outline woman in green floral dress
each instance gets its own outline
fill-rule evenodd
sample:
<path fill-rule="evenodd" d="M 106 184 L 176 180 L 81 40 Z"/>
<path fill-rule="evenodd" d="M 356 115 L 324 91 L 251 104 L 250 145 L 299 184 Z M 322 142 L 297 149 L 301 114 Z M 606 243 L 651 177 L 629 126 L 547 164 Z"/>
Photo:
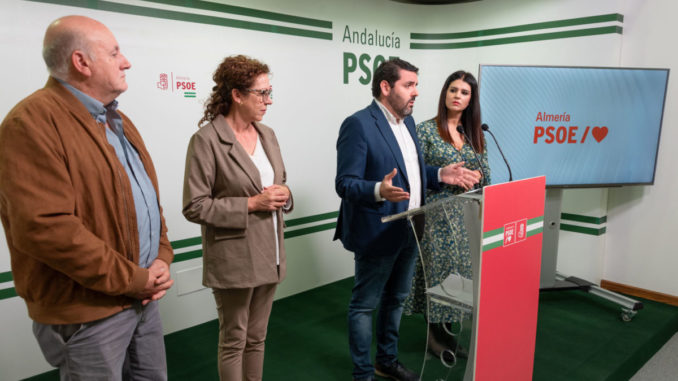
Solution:
<path fill-rule="evenodd" d="M 466 278 L 472 278 L 471 257 L 461 207 L 453 203 L 450 213 L 446 214 L 452 219 L 450 224 L 444 215 L 436 216 L 435 212 L 427 214 L 427 228 L 421 244 L 421 254 L 426 264 L 425 273 L 421 261 L 417 262 L 411 293 L 405 303 L 405 314 L 423 313 L 429 325 L 429 350 L 437 356 L 445 349 L 455 350 L 457 357 L 463 357 L 467 354 L 445 330 L 450 327 L 450 323 L 462 320 L 462 314 L 459 310 L 432 302 L 428 312 L 425 292 L 425 276 L 431 286 L 437 285 L 450 274 L 458 273 Z M 449 76 L 442 88 L 440 95 L 437 116 L 416 126 L 418 137 L 426 164 L 440 167 L 463 161 L 466 168 L 479 171 L 481 176 L 480 187 L 490 183 L 490 170 L 488 164 L 485 140 L 481 127 L 481 117 L 477 82 L 472 74 L 462 71 L 457 71 Z M 426 191 L 426 204 L 468 191 L 458 186 L 445 185 L 438 191 Z M 457 126 L 462 126 L 468 139 L 457 130 Z"/>

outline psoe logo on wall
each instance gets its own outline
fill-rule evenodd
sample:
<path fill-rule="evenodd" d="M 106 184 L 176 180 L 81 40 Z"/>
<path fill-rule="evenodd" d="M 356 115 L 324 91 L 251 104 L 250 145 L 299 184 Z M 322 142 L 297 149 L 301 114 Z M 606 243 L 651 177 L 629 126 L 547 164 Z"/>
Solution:
<path fill-rule="evenodd" d="M 523 219 L 511 222 L 504 225 L 503 246 L 507 246 L 526 240 L 527 236 L 527 219 Z"/>
<path fill-rule="evenodd" d="M 196 82 L 191 80 L 191 78 L 187 76 L 175 76 L 173 72 L 168 73 L 160 73 L 156 85 L 157 89 L 183 95 L 184 98 L 196 98 L 197 94 L 197 89 Z"/>

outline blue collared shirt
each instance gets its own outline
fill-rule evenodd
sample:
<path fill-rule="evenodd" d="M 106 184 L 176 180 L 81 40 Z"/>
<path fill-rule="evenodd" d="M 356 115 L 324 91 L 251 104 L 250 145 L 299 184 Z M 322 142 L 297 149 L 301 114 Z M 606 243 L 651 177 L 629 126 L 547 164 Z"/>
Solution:
<path fill-rule="evenodd" d="M 105 106 L 100 102 L 63 81 L 59 80 L 76 98 L 80 100 L 96 121 L 104 126 L 108 124 L 109 128 L 105 128 L 107 140 L 114 148 L 118 158 L 125 169 L 131 185 L 136 213 L 140 247 L 139 260 L 139 266 L 147 268 L 157 258 L 159 247 L 160 229 L 160 214 L 156 191 L 140 159 L 137 151 L 129 142 L 124 134 L 122 120 L 116 110 L 118 104 L 116 100 Z"/>

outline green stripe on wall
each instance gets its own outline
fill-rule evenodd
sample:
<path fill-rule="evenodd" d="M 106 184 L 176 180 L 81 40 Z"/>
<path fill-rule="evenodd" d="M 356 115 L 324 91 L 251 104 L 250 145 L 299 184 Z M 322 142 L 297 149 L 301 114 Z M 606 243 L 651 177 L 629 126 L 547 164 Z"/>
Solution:
<path fill-rule="evenodd" d="M 15 289 L 15 288 L 11 287 L 13 288 L 4 289 L 0 290 L 0 300 L 11 298 L 17 296 Z"/>
<path fill-rule="evenodd" d="M 623 15 L 617 13 L 610 14 L 569 19 L 545 22 L 536 23 L 507 27 L 489 29 L 474 31 L 450 33 L 411 33 L 411 39 L 434 40 L 481 37 L 495 35 L 521 32 L 545 29 L 566 27 L 606 22 L 623 21 Z"/>
<path fill-rule="evenodd" d="M 6 272 L 0 273 L 0 283 L 8 282 L 13 280 L 12 274 L 11 271 Z"/>
<path fill-rule="evenodd" d="M 285 239 L 313 233 L 322 231 L 327 230 L 334 229 L 336 226 L 336 222 L 328 223 L 300 229 L 290 231 L 286 231 L 284 234 Z"/>
<path fill-rule="evenodd" d="M 173 263 L 176 263 L 192 259 L 201 257 L 202 255 L 202 249 L 198 249 L 198 250 L 175 254 L 174 258 Z"/>
<path fill-rule="evenodd" d="M 338 211 L 330 212 L 293 219 L 287 220 L 285 222 L 287 226 L 295 226 L 330 219 L 335 219 L 338 215 Z M 284 233 L 284 238 L 291 238 L 314 233 L 326 230 L 334 229 L 336 226 L 336 222 L 331 222 L 329 223 L 288 231 Z M 179 249 L 203 244 L 200 236 L 180 240 L 172 241 L 171 245 L 173 249 Z M 180 262 L 200 257 L 202 256 L 202 249 L 201 249 L 175 254 L 173 263 Z"/>
<path fill-rule="evenodd" d="M 213 3 L 213 2 L 195 0 L 191 1 L 181 0 L 147 0 L 145 1 L 162 4 L 189 7 L 199 9 L 240 15 L 297 24 L 332 29 L 332 22 L 328 21 L 302 17 L 272 12 L 230 5 Z"/>
<path fill-rule="evenodd" d="M 194 246 L 202 243 L 202 239 L 200 236 L 196 237 L 185 239 L 170 242 L 173 249 L 178 249 L 191 246 Z"/>
<path fill-rule="evenodd" d="M 599 236 L 606 232 L 606 227 L 598 228 L 599 229 L 593 228 L 585 227 L 563 223 L 560 223 L 560 230 L 568 231 L 585 234 Z"/>
<path fill-rule="evenodd" d="M 285 232 L 284 236 L 286 239 L 310 234 L 336 228 L 336 221 L 318 225 Z M 336 218 L 338 215 L 338 211 L 325 213 L 287 220 L 286 226 L 296 226 L 319 221 Z M 606 228 L 596 229 L 561 223 L 561 230 L 569 231 L 592 235 L 601 235 L 605 233 Z M 592 217 L 566 213 L 562 213 L 563 219 L 568 219 L 574 221 L 593 223 L 600 223 L 606 221 L 606 216 L 600 217 Z M 173 249 L 179 249 L 192 246 L 201 245 L 202 241 L 200 236 L 170 242 Z M 190 251 L 176 254 L 173 263 L 181 262 L 201 257 L 202 255 L 202 249 L 198 249 Z M 16 296 L 14 288 L 0 290 L 0 300 Z M 0 273 L 0 283 L 12 281 L 13 277 L 11 271 Z M 484 238 L 499 234 L 503 232 L 504 227 L 483 233 Z M 484 252 L 503 245 L 503 241 L 500 241 L 483 247 Z M 543 232 L 543 228 L 538 228 L 527 232 L 527 237 Z M 528 224 L 532 224 L 543 220 L 543 216 L 528 219 Z"/>
<path fill-rule="evenodd" d="M 606 34 L 622 34 L 622 28 L 618 26 L 605 26 L 607 27 L 591 28 L 567 31 L 547 33 L 531 35 L 511 37 L 474 41 L 446 43 L 410 43 L 410 49 L 457 49 L 478 47 L 519 43 L 578 37 L 599 35 Z"/>
<path fill-rule="evenodd" d="M 299 218 L 286 220 L 285 225 L 289 227 L 294 226 L 305 224 L 318 221 L 329 219 L 333 219 L 337 218 L 339 213 L 338 211 L 333 211 L 335 212 L 331 212 L 320 214 Z"/>
<path fill-rule="evenodd" d="M 333 40 L 331 32 L 322 32 L 283 26 L 225 18 L 181 12 L 123 4 L 94 0 L 26 0 L 28 1 L 71 6 L 141 16 L 212 25 L 289 35 L 329 40 Z"/>
<path fill-rule="evenodd" d="M 318 225 L 285 232 L 284 235 L 285 239 L 301 236 L 336 228 L 336 221 Z M 338 215 L 338 211 L 325 213 L 287 220 L 286 226 L 296 226 L 319 221 L 336 218 Z M 597 229 L 589 228 L 566 224 L 561 224 L 561 230 L 570 231 L 592 235 L 600 235 L 605 233 L 606 228 Z M 202 241 L 200 236 L 170 242 L 173 249 L 179 249 L 192 246 L 200 245 Z M 201 257 L 202 255 L 202 249 L 198 249 L 190 251 L 176 254 L 173 263 L 181 262 Z M 606 216 L 598 218 L 565 213 L 562 213 L 563 217 L 573 221 L 592 222 L 593 220 L 605 222 Z M 14 288 L 0 290 L 0 300 L 17 296 Z M 11 281 L 12 277 L 11 271 L 0 273 L 0 283 Z M 484 238 L 502 233 L 504 227 L 483 233 Z M 492 244 L 484 246 L 482 250 L 486 251 L 503 245 L 503 241 L 501 240 Z M 527 237 L 544 232 L 542 227 L 534 230 L 528 230 Z M 528 219 L 528 224 L 532 224 L 543 220 L 543 216 Z"/>
<path fill-rule="evenodd" d="M 561 213 L 561 220 L 565 220 L 581 222 L 595 224 L 601 224 L 607 222 L 607 216 L 598 217 L 594 217 L 582 215 L 567 213 Z"/>

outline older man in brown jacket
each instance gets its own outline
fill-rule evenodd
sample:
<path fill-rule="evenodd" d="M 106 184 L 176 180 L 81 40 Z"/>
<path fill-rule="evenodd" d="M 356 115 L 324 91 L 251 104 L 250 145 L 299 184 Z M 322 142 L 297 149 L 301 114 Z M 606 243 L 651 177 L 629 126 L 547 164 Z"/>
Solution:
<path fill-rule="evenodd" d="M 28 96 L 12 109 L 0 126 L 0 214 L 11 256 L 12 271 L 17 294 L 26 301 L 29 316 L 34 320 L 33 330 L 47 361 L 60 369 L 61 379 L 167 379 L 162 330 L 157 302 L 172 284 L 169 269 L 173 256 L 158 201 L 157 180 L 151 159 L 138 132 L 130 120 L 117 110 L 116 97 L 127 89 L 124 72 L 130 67 L 111 32 L 100 22 L 81 16 L 59 18 L 48 27 L 44 38 L 43 56 L 51 75 L 45 87 Z"/>

